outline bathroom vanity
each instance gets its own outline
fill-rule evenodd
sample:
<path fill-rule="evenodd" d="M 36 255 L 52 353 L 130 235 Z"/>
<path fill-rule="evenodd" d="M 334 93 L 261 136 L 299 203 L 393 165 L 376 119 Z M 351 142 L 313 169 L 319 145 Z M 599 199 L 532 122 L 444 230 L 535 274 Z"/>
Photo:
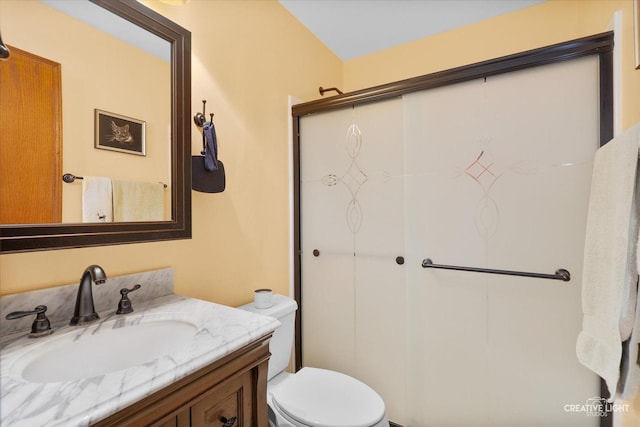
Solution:
<path fill-rule="evenodd" d="M 94 286 L 94 296 L 101 319 L 86 326 L 68 326 L 77 284 L 0 298 L 0 309 L 3 315 L 17 309 L 31 309 L 40 301 L 48 304 L 54 333 L 40 338 L 28 338 L 29 328 L 23 327 L 34 318 L 0 322 L 2 335 L 0 343 L 0 425 L 7 427 L 45 425 L 49 427 L 96 426 L 222 426 L 267 427 L 266 388 L 270 337 L 280 324 L 276 319 L 217 304 L 173 294 L 172 271 L 168 269 L 149 273 L 111 278 L 104 285 Z M 142 287 L 130 296 L 134 312 L 122 315 L 115 315 L 121 286 L 131 288 L 133 283 L 141 283 Z M 19 330 L 7 334 L 6 328 L 18 324 Z"/>
<path fill-rule="evenodd" d="M 269 337 L 263 337 L 211 364 L 98 422 L 93 426 L 142 426 L 152 425 L 166 427 L 209 426 L 267 426 L 266 385 L 267 362 L 269 357 L 268 346 Z"/>

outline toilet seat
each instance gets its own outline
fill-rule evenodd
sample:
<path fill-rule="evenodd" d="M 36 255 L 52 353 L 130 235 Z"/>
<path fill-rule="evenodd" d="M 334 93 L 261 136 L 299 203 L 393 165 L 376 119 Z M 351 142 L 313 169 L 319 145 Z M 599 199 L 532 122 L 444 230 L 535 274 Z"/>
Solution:
<path fill-rule="evenodd" d="M 349 376 L 337 372 L 322 369 L 305 367 L 295 374 L 290 376 L 271 393 L 272 403 L 283 415 L 302 426 L 315 427 L 370 427 L 375 425 L 383 419 L 385 414 L 385 409 L 383 400 L 375 391 L 365 384 Z"/>

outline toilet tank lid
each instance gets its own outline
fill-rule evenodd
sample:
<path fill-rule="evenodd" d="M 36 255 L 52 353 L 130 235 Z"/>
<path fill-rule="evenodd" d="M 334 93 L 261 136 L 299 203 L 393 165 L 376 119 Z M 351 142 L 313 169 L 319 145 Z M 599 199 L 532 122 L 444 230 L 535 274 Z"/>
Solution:
<path fill-rule="evenodd" d="M 296 301 L 290 297 L 278 294 L 272 294 L 272 301 L 273 303 L 271 307 L 262 309 L 255 307 L 254 303 L 252 302 L 239 307 L 238 308 L 258 314 L 274 317 L 278 319 L 288 314 L 294 313 L 298 306 Z"/>

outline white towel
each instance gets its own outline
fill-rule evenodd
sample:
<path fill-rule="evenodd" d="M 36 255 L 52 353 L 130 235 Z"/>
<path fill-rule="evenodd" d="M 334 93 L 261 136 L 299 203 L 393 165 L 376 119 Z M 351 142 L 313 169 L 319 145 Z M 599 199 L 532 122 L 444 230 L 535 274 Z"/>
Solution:
<path fill-rule="evenodd" d="M 635 312 L 628 309 L 627 304 L 635 304 L 635 300 L 629 301 L 628 296 L 633 292 L 627 288 L 636 284 L 637 272 L 631 255 L 629 240 L 632 236 L 634 221 L 631 214 L 635 212 L 633 204 L 640 143 L 640 123 L 599 149 L 595 155 L 586 231 L 584 257 L 582 290 L 583 328 L 577 339 L 576 350 L 579 361 L 606 381 L 612 400 L 615 396 L 619 383 L 623 335 L 628 332 L 621 329 L 623 313 Z"/>
<path fill-rule="evenodd" d="M 89 176 L 85 176 L 82 182 L 82 221 L 86 223 L 105 222 L 113 222 L 112 188 L 111 178 Z"/>
<path fill-rule="evenodd" d="M 621 377 L 619 382 L 618 391 L 622 399 L 627 400 L 632 399 L 636 396 L 640 386 L 640 316 L 640 295 L 638 292 L 638 284 L 636 281 L 636 286 L 631 287 L 636 291 L 630 297 L 635 303 L 634 323 L 630 339 L 624 344 L 621 365 Z M 633 239 L 634 246 L 633 250 L 635 255 L 636 279 L 640 279 L 637 274 L 640 269 L 640 228 L 639 226 L 637 240 Z M 640 169 L 635 186 L 637 190 L 635 195 L 636 217 L 640 217 L 640 196 L 638 193 L 640 190 Z"/>
<path fill-rule="evenodd" d="M 141 182 L 121 180 L 113 180 L 113 201 L 114 221 L 164 221 L 164 185 L 160 183 Z"/>
<path fill-rule="evenodd" d="M 638 392 L 640 385 L 640 365 L 638 364 L 640 349 L 640 300 L 636 300 L 635 323 L 632 334 L 629 340 L 625 345 L 622 357 L 621 366 L 621 376 L 618 388 L 618 392 L 621 399 L 626 400 L 634 399 Z"/>

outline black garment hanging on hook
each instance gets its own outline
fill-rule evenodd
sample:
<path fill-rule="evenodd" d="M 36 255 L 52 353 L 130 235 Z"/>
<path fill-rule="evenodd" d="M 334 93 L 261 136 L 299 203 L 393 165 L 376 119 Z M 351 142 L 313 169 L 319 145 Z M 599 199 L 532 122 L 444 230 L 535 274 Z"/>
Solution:
<path fill-rule="evenodd" d="M 206 193 L 219 193 L 225 191 L 226 183 L 224 164 L 218 159 L 218 167 L 216 170 L 209 172 L 204 167 L 204 156 L 192 156 L 192 186 L 193 190 Z"/>
<path fill-rule="evenodd" d="M 218 163 L 217 158 L 218 156 L 217 139 L 215 128 L 213 121 L 203 124 L 203 133 L 205 141 L 205 169 L 210 172 L 215 171 L 218 167 Z"/>
<path fill-rule="evenodd" d="M 196 191 L 208 193 L 219 193 L 224 191 L 226 187 L 226 179 L 224 165 L 221 160 L 217 159 L 218 152 L 217 143 L 217 139 L 213 122 L 213 114 L 210 114 L 211 120 L 202 124 L 203 133 L 203 151 L 201 156 L 192 156 L 192 188 Z M 204 109 L 204 100 L 203 102 L 203 111 Z"/>

